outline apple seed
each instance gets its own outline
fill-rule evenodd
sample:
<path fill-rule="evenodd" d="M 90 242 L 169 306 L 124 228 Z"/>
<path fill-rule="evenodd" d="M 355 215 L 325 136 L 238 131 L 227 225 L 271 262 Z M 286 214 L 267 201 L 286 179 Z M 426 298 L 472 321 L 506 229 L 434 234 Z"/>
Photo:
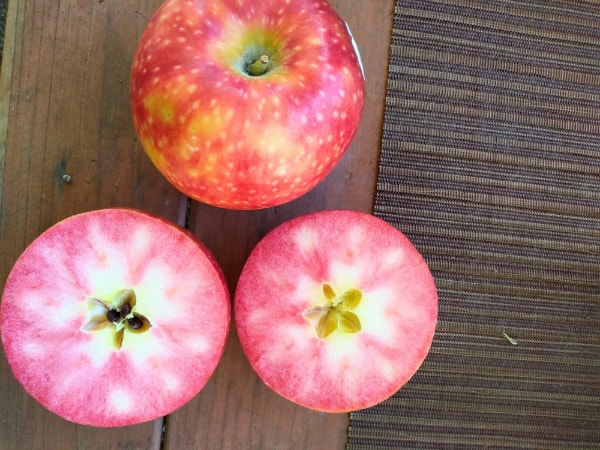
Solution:
<path fill-rule="evenodd" d="M 129 327 L 134 330 L 140 329 L 143 325 L 143 324 L 142 320 L 138 317 L 137 317 L 133 316 L 135 317 L 129 318 L 127 322 Z"/>
<path fill-rule="evenodd" d="M 120 318 L 122 313 L 117 310 L 112 309 L 107 311 L 106 316 L 109 322 L 117 322 Z"/>
<path fill-rule="evenodd" d="M 132 307 L 130 303 L 125 303 L 121 308 L 121 313 L 124 315 L 122 316 L 127 316 L 131 313 Z"/>
<path fill-rule="evenodd" d="M 131 310 L 135 307 L 136 303 L 136 297 L 135 292 L 131 289 L 124 289 L 116 293 L 116 305 L 119 310 L 124 311 L 127 307 L 128 312 L 123 315 L 128 315 Z"/>

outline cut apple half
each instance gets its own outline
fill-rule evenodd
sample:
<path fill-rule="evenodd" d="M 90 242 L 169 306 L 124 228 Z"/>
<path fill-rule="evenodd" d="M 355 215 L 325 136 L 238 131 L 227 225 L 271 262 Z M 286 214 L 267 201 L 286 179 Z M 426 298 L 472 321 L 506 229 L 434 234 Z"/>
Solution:
<path fill-rule="evenodd" d="M 438 303 L 434 279 L 423 257 L 405 235 L 383 220 L 361 212 L 337 210 L 309 214 L 284 223 L 266 235 L 252 251 L 243 269 L 235 293 L 234 308 L 237 330 L 242 347 L 252 367 L 265 384 L 282 396 L 304 407 L 327 412 L 348 412 L 372 406 L 388 398 L 405 385 L 422 364 L 431 346 L 437 321 Z"/>
<path fill-rule="evenodd" d="M 7 279 L 0 307 L 1 338 L 8 361 L 15 376 L 27 392 L 49 410 L 71 422 L 102 427 L 122 426 L 149 421 L 168 414 L 182 406 L 198 393 L 212 375 L 223 352 L 230 324 L 230 300 L 224 276 L 209 250 L 190 233 L 165 219 L 136 210 L 115 208 L 89 212 L 73 216 L 58 223 L 39 236 L 17 260 Z"/>

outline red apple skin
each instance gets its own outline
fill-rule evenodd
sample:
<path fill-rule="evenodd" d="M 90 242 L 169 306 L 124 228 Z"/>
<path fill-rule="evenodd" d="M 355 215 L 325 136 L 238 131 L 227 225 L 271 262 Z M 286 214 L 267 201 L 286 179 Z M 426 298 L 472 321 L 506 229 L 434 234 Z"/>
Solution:
<path fill-rule="evenodd" d="M 270 387 L 282 396 L 304 407 L 327 412 L 348 412 L 372 406 L 388 398 L 403 386 L 421 366 L 431 346 L 437 321 L 438 304 L 435 283 L 426 262 L 405 235 L 387 223 L 369 214 L 340 210 L 318 212 L 294 219 L 279 226 L 264 237 L 251 253 L 243 269 L 235 292 L 234 309 L 237 330 L 242 347 L 256 373 Z M 325 303 L 322 287 L 327 282 L 338 293 L 354 288 L 362 291 L 363 299 L 353 311 L 361 321 L 362 329 L 354 334 L 336 330 L 324 339 L 317 337 L 316 328 L 302 313 Z"/>
<path fill-rule="evenodd" d="M 223 274 L 207 248 L 190 233 L 159 217 L 131 209 L 108 209 L 84 213 L 68 218 L 48 229 L 33 242 L 17 260 L 7 279 L 0 307 L 0 330 L 5 353 L 14 375 L 28 393 L 49 410 L 71 422 L 102 427 L 124 426 L 149 421 L 167 414 L 182 406 L 200 391 L 213 372 L 223 352 L 230 321 L 230 300 Z M 109 293 L 122 288 L 133 288 L 138 300 L 133 310 L 145 315 L 152 327 L 139 335 L 126 330 L 121 348 L 117 350 L 110 345 L 110 327 L 100 331 L 85 331 L 81 328 L 89 321 L 89 298 L 105 298 Z"/>
<path fill-rule="evenodd" d="M 342 157 L 356 133 L 362 116 L 365 92 L 363 75 L 358 56 L 345 23 L 326 0 L 166 0 L 151 18 L 142 36 L 133 62 L 130 83 L 131 105 L 134 124 L 142 146 L 158 170 L 179 190 L 195 200 L 230 209 L 260 209 L 288 202 L 306 193 L 326 177 Z M 270 49 L 273 69 L 263 76 L 250 76 L 243 72 L 239 60 L 245 51 L 253 47 Z"/>

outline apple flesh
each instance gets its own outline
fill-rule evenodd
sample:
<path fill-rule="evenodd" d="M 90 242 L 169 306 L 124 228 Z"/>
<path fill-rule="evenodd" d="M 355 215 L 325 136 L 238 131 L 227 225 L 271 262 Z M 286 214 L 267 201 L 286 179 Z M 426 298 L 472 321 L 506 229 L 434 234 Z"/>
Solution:
<path fill-rule="evenodd" d="M 270 387 L 282 396 L 304 407 L 327 412 L 347 412 L 372 406 L 388 398 L 403 386 L 421 366 L 431 346 L 437 320 L 438 302 L 434 279 L 424 259 L 405 235 L 384 221 L 368 214 L 338 210 L 309 214 L 284 223 L 266 235 L 252 251 L 243 269 L 235 292 L 234 307 L 236 326 L 242 347 L 256 373 Z"/>
<path fill-rule="evenodd" d="M 0 324 L 2 343 L 11 369 L 26 391 L 49 410 L 66 419 L 77 423 L 104 427 L 121 426 L 149 421 L 167 414 L 182 406 L 200 391 L 214 371 L 223 352 L 230 321 L 229 295 L 222 272 L 206 247 L 187 231 L 159 217 L 130 209 L 105 209 L 69 217 L 50 228 L 37 238 L 17 260 L 7 279 L 0 307 Z"/>
<path fill-rule="evenodd" d="M 285 203 L 303 195 L 324 179 L 339 161 L 355 136 L 363 113 L 364 95 L 364 79 L 355 44 L 345 23 L 328 2 L 322 0 L 166 0 L 151 18 L 142 36 L 133 62 L 130 82 L 131 106 L 135 128 L 142 146 L 158 170 L 179 190 L 195 200 L 229 209 L 260 209 Z"/>

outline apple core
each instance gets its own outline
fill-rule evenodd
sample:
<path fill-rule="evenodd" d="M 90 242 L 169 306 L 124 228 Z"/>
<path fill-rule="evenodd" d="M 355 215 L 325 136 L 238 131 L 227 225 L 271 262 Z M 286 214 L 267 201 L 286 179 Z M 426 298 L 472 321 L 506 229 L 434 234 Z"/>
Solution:
<path fill-rule="evenodd" d="M 124 339 L 125 333 L 142 333 L 148 331 L 152 326 L 149 320 L 145 316 L 134 310 L 136 303 L 136 299 L 135 292 L 131 289 L 125 289 L 117 292 L 111 301 L 107 301 L 92 297 L 87 300 L 89 315 L 88 321 L 83 325 L 82 330 L 90 332 L 103 330 L 110 327 L 113 332 L 112 346 L 117 350 L 121 349 Z"/>
<path fill-rule="evenodd" d="M 303 316 L 310 320 L 314 324 L 317 335 L 320 339 L 324 339 L 336 330 L 347 333 L 358 333 L 361 329 L 361 323 L 359 318 L 352 310 L 356 308 L 362 299 L 362 294 L 360 290 L 356 289 L 350 289 L 337 296 L 330 284 L 326 283 L 323 286 L 323 293 L 328 303 L 324 306 L 313 307 L 304 311 Z"/>

